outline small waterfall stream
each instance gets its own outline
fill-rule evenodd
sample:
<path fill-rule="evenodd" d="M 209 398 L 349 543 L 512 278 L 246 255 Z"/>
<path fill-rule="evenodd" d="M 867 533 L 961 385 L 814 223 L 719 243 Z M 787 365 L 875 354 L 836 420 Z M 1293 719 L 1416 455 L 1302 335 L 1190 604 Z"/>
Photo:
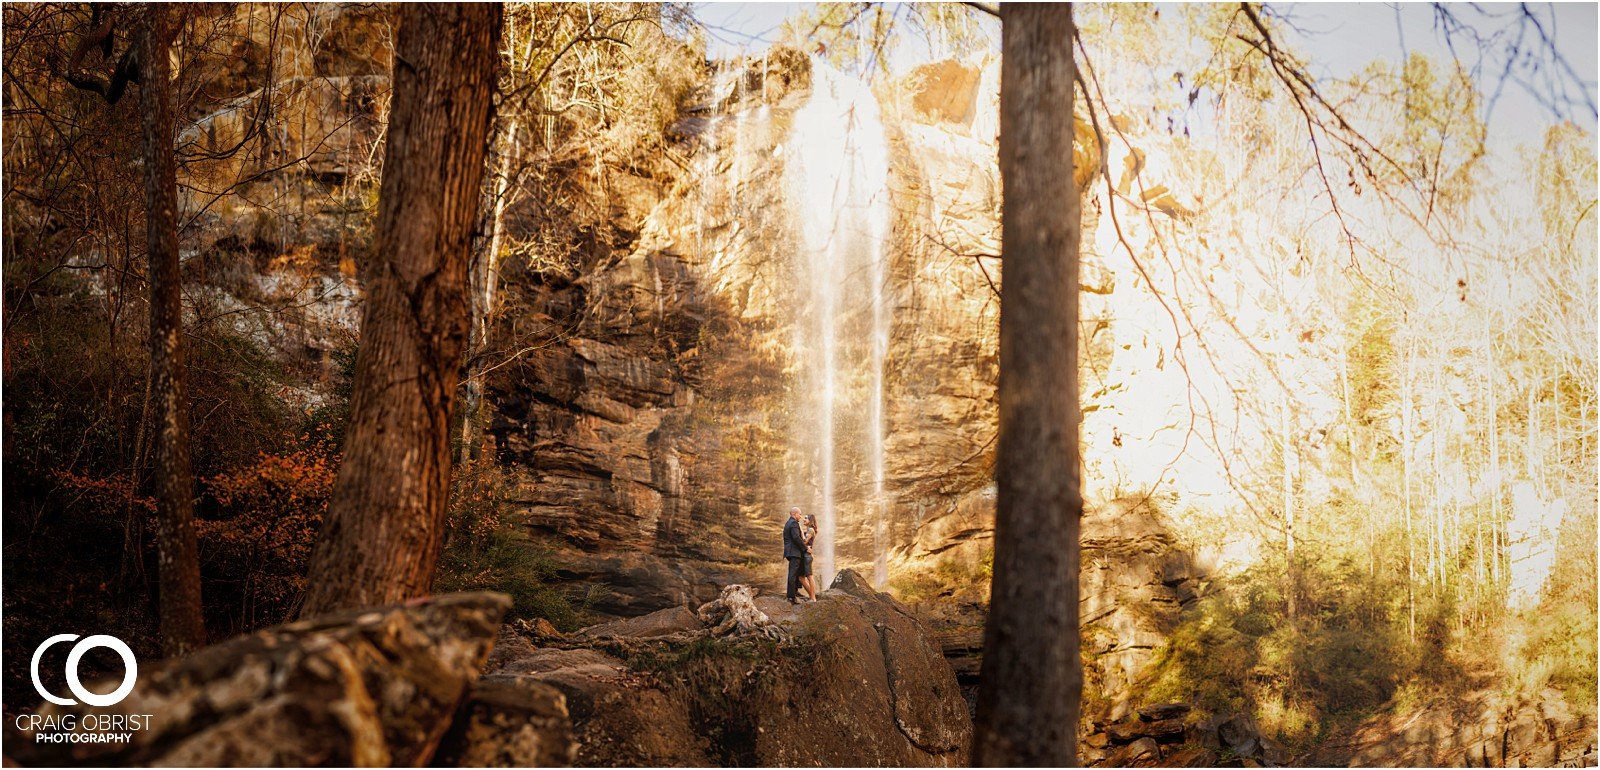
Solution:
<path fill-rule="evenodd" d="M 867 83 L 813 58 L 811 95 L 795 115 L 785 159 L 790 204 L 802 252 L 796 260 L 797 294 L 805 300 L 794 339 L 803 367 L 794 442 L 801 457 L 809 457 L 819 531 L 815 552 L 816 577 L 823 587 L 830 583 L 837 569 L 840 518 L 838 489 L 842 481 L 864 507 L 856 524 L 870 526 L 876 584 L 884 583 L 887 571 L 887 498 L 885 486 L 885 425 L 884 381 L 891 313 L 887 296 L 887 243 L 892 223 L 888 184 L 888 145 L 877 102 Z M 842 453 L 863 461 L 867 473 L 837 462 Z"/>

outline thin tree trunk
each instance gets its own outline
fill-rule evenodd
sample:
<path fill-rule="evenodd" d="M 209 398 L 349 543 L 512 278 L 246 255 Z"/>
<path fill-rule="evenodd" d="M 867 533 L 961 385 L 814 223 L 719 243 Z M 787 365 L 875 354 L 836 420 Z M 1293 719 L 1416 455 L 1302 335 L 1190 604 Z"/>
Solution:
<path fill-rule="evenodd" d="M 1435 491 L 1429 502 L 1434 524 L 1432 535 L 1434 539 L 1434 553 L 1432 557 L 1437 573 L 1438 589 L 1450 589 L 1450 562 L 1445 547 L 1445 506 L 1440 499 L 1440 483 L 1438 483 L 1438 435 L 1443 433 L 1443 422 L 1440 418 L 1440 403 L 1438 403 L 1438 392 L 1444 386 L 1440 381 L 1440 375 L 1436 367 L 1432 379 L 1434 385 L 1429 414 L 1434 422 L 1434 428 L 1429 433 L 1429 442 L 1426 447 L 1429 452 L 1429 463 L 1432 468 L 1432 481 L 1429 486 Z"/>
<path fill-rule="evenodd" d="M 474 262 L 471 278 L 473 287 L 472 322 L 467 354 L 468 369 L 464 390 L 462 437 L 462 458 L 478 459 L 481 440 L 479 427 L 483 388 L 484 365 L 482 359 L 495 309 L 498 280 L 498 260 L 504 233 L 504 214 L 513 158 L 520 155 L 519 122 L 512 119 L 508 131 L 508 140 L 501 153 L 494 187 L 490 234 L 485 250 Z"/>
<path fill-rule="evenodd" d="M 1294 476 L 1297 459 L 1290 417 L 1290 394 L 1286 389 L 1280 398 L 1279 416 L 1281 439 L 1283 443 L 1281 451 L 1283 468 L 1281 481 L 1285 526 L 1287 616 L 1292 619 L 1297 615 L 1297 593 L 1298 587 L 1295 558 L 1295 524 Z"/>
<path fill-rule="evenodd" d="M 174 26 L 169 7 L 154 4 L 143 9 L 139 32 L 140 90 L 145 180 L 150 300 L 151 396 L 153 404 L 154 487 L 156 492 L 160 636 L 164 654 L 170 657 L 192 651 L 205 643 L 196 535 L 193 520 L 194 484 L 190 459 L 182 327 L 182 283 L 177 226 L 176 164 L 169 53 Z"/>
<path fill-rule="evenodd" d="M 1538 468 L 1538 446 L 1537 397 L 1542 384 L 1537 374 L 1530 372 L 1528 389 L 1525 446 L 1525 471 L 1530 482 L 1542 499 L 1545 495 Z"/>
<path fill-rule="evenodd" d="M 1486 359 L 1485 374 L 1487 387 L 1490 467 L 1490 496 L 1493 543 L 1492 580 L 1498 586 L 1501 580 L 1501 561 L 1504 548 L 1501 502 L 1502 485 L 1500 463 L 1498 424 L 1498 405 L 1495 381 L 1497 374 L 1493 343 L 1493 322 L 1491 313 L 1485 324 L 1485 353 Z"/>
<path fill-rule="evenodd" d="M 502 18 L 499 4 L 403 5 L 395 55 L 393 103 L 383 166 L 375 258 L 364 276 L 367 291 L 345 452 L 321 539 L 312 557 L 303 615 L 410 599 L 430 591 L 444 534 L 450 465 L 451 417 L 469 325 L 467 272 L 471 236 L 481 198 Z"/>
<path fill-rule="evenodd" d="M 1359 444 L 1351 407 L 1351 391 L 1348 361 L 1349 353 L 1347 348 L 1342 354 L 1340 371 L 1344 420 L 1346 426 L 1351 496 L 1361 509 L 1361 514 L 1366 530 L 1369 567 L 1369 576 L 1375 577 L 1377 572 L 1377 558 L 1376 529 L 1373 519 L 1373 514 L 1365 503 L 1365 496 L 1359 475 L 1358 452 Z"/>
<path fill-rule="evenodd" d="M 1081 684 L 1078 629 L 1079 521 L 1082 509 L 1078 447 L 1077 319 L 1080 204 L 1072 167 L 1074 69 L 1071 6 L 1003 4 L 1000 166 L 1003 180 L 1003 232 L 1004 267 L 1000 325 L 999 428 L 996 464 L 997 500 L 994 571 L 976 724 L 973 764 L 999 766 L 1073 766 Z"/>
<path fill-rule="evenodd" d="M 1407 557 L 1408 637 L 1414 644 L 1416 637 L 1415 566 L 1416 556 L 1412 492 L 1413 418 L 1415 366 L 1415 335 L 1411 333 L 1411 338 L 1407 344 L 1407 354 L 1402 389 L 1402 459 L 1405 530 Z"/>

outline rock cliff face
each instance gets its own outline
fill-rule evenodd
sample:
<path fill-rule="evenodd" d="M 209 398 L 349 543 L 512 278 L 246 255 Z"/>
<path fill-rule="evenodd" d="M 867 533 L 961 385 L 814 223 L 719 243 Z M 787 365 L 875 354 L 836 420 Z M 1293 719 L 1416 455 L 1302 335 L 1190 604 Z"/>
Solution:
<path fill-rule="evenodd" d="M 796 344 L 805 299 L 796 285 L 797 214 L 785 166 L 799 161 L 788 150 L 793 118 L 809 97 L 810 61 L 788 50 L 760 61 L 721 64 L 672 131 L 677 150 L 689 158 L 681 170 L 653 176 L 613 171 L 614 217 L 595 226 L 621 228 L 620 247 L 580 267 L 578 281 L 564 282 L 542 273 L 506 271 L 508 305 L 494 334 L 502 341 L 535 338 L 541 328 L 563 332 L 494 372 L 486 384 L 494 456 L 519 479 L 515 500 L 531 529 L 565 546 L 571 577 L 607 583 L 613 597 L 599 609 L 622 616 L 712 597 L 708 592 L 739 573 L 770 586 L 782 570 L 774 544 L 787 505 L 811 499 L 803 487 L 812 458 L 796 452 L 805 368 Z M 896 322 L 887 354 L 888 544 L 892 563 L 915 569 L 956 545 L 970 544 L 966 558 L 980 559 L 986 528 L 955 523 L 982 520 L 992 440 L 997 265 L 980 265 L 968 252 L 995 252 L 997 200 L 991 137 L 983 138 L 982 110 L 950 107 L 977 103 L 987 70 L 951 63 L 943 79 L 918 77 L 883 96 L 894 218 L 889 257 Z M 865 489 L 842 483 L 838 495 L 840 565 L 866 565 L 876 558 Z M 856 469 L 868 462 L 854 446 L 840 446 L 840 463 Z"/>
<path fill-rule="evenodd" d="M 517 353 L 485 381 L 490 454 L 516 480 L 512 500 L 530 531 L 560 546 L 568 578 L 607 586 L 595 610 L 620 617 L 710 600 L 723 583 L 755 579 L 748 566 L 777 563 L 771 547 L 782 518 L 785 360 L 772 349 L 774 287 L 763 282 L 762 261 L 772 255 L 728 245 L 761 225 L 733 216 L 729 197 L 736 192 L 758 195 L 771 186 L 736 191 L 718 186 L 734 159 L 714 148 L 734 135 L 730 114 L 763 111 L 775 117 L 761 124 L 765 153 L 783 138 L 776 124 L 800 96 L 783 85 L 805 78 L 804 60 L 772 57 L 767 87 L 735 97 L 707 86 L 673 130 L 674 151 L 692 158 L 687 170 L 610 170 L 602 185 L 616 191 L 609 220 L 592 225 L 610 229 L 609 247 L 581 256 L 571 279 L 513 265 L 503 271 L 505 304 L 490 343 Z M 774 230 L 764 236 L 780 244 L 787 234 Z"/>
<path fill-rule="evenodd" d="M 209 6 L 196 11 L 192 22 L 200 29 L 215 27 L 216 38 L 233 41 L 229 51 L 198 50 L 187 64 L 207 99 L 207 114 L 189 116 L 178 142 L 185 146 L 181 205 L 188 219 L 183 230 L 186 289 L 199 318 L 223 325 L 274 355 L 291 379 L 281 395 L 294 408 L 324 404 L 337 374 L 336 354 L 349 350 L 359 332 L 360 268 L 370 250 L 373 204 L 390 93 L 392 19 L 382 7 L 315 3 L 298 6 Z"/>
<path fill-rule="evenodd" d="M 1206 592 L 1208 572 L 1177 539 L 1163 513 L 1148 499 L 1122 499 L 1087 514 L 1082 521 L 1082 567 L 1080 587 L 1080 621 L 1083 637 L 1087 696 L 1083 713 L 1085 719 L 1105 721 L 1124 718 L 1141 704 L 1136 686 L 1163 644 L 1180 623 L 1184 609 Z"/>
<path fill-rule="evenodd" d="M 773 545 L 787 505 L 811 500 L 807 470 L 815 461 L 796 441 L 806 415 L 805 365 L 797 350 L 805 301 L 797 285 L 793 123 L 813 92 L 812 62 L 799 52 L 779 48 L 761 59 L 710 64 L 671 128 L 622 163 L 566 172 L 591 204 L 567 210 L 555 202 L 528 200 L 506 212 L 507 222 L 562 219 L 559 267 L 540 253 L 502 263 L 501 306 L 489 333 L 484 425 L 488 451 L 514 481 L 510 498 L 530 531 L 558 547 L 575 590 L 603 583 L 595 611 L 621 617 L 710 599 L 719 585 L 736 580 L 773 585 L 782 569 Z M 275 13 L 256 9 L 207 17 L 241 40 L 232 63 L 208 63 L 222 108 L 196 118 L 185 139 L 218 156 L 185 167 L 199 187 L 223 189 L 221 196 L 187 203 L 196 213 L 195 297 L 201 311 L 272 350 L 305 383 L 285 388 L 284 398 L 298 407 L 322 404 L 336 379 L 338 356 L 354 346 L 388 89 L 390 20 L 382 10 L 321 5 Z M 887 558 L 891 575 L 925 570 L 947 559 L 977 565 L 986 549 L 994 417 L 998 260 L 998 243 L 998 177 L 994 160 L 996 63 L 952 61 L 926 67 L 879 89 L 892 215 L 887 253 L 893 319 L 886 358 Z M 865 566 L 878 556 L 865 487 L 842 481 L 838 492 L 840 565 Z M 841 479 L 868 463 L 859 446 L 840 446 Z M 261 136 L 254 117 L 260 109 L 286 116 L 283 130 Z"/>
<path fill-rule="evenodd" d="M 779 525 L 789 505 L 810 498 L 802 483 L 813 460 L 794 451 L 803 418 L 802 291 L 795 276 L 798 222 L 786 165 L 799 162 L 790 131 L 814 81 L 807 58 L 784 50 L 764 60 L 725 63 L 713 69 L 669 137 L 688 162 L 653 175 L 615 170 L 612 227 L 617 248 L 586 263 L 575 282 L 512 268 L 506 273 L 508 305 L 495 332 L 503 340 L 536 339 L 539 328 L 563 332 L 494 372 L 486 385 L 493 456 L 518 479 L 515 499 L 530 530 L 562 545 L 566 579 L 608 587 L 593 607 L 602 614 L 624 617 L 709 601 L 726 582 L 750 582 L 780 591 Z M 887 256 L 894 317 L 886 359 L 889 584 L 903 588 L 932 573 L 947 583 L 915 599 L 945 637 L 969 690 L 974 680 L 993 522 L 992 460 L 995 416 L 999 185 L 995 157 L 995 62 L 930 65 L 884 87 L 877 96 L 887 140 L 893 219 Z M 1093 718 L 1120 719 L 1136 704 L 1131 687 L 1205 579 L 1154 501 L 1127 498 L 1095 504 L 1085 522 L 1084 614 Z M 838 491 L 840 565 L 867 569 L 876 556 L 865 486 L 843 483 Z M 864 467 L 858 447 L 842 446 L 840 464 Z"/>

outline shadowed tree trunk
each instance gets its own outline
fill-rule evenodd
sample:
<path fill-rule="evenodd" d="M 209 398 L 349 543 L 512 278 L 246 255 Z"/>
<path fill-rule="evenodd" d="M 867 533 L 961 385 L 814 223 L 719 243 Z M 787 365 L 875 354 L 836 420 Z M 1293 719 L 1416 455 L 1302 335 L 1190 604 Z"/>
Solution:
<path fill-rule="evenodd" d="M 1078 626 L 1079 522 L 1082 507 L 1078 459 L 1077 312 L 1080 206 L 1072 168 L 1074 66 L 1070 6 L 1006 3 L 1001 7 L 1002 41 L 1000 165 L 1003 181 L 1002 240 L 1004 262 L 1000 322 L 999 427 L 996 467 L 997 497 L 994 568 L 978 704 L 973 764 L 986 766 L 1069 766 L 1075 764 L 1075 740 L 1081 690 Z"/>
<path fill-rule="evenodd" d="M 375 254 L 363 275 L 367 291 L 345 451 L 321 538 L 311 560 L 303 616 L 339 608 L 395 602 L 429 593 L 443 539 L 450 468 L 451 416 L 469 324 L 467 269 L 470 243 L 480 198 L 491 122 L 502 14 L 499 4 L 403 5 L 393 70 L 393 99 L 383 167 Z"/>
<path fill-rule="evenodd" d="M 169 51 L 175 26 L 169 6 L 152 5 L 139 12 L 137 61 L 142 69 L 140 99 L 147 222 L 147 246 L 150 299 L 151 396 L 154 412 L 154 483 L 157 506 L 157 529 L 160 633 L 164 654 L 171 658 L 204 645 L 197 543 L 193 520 L 194 486 L 190 458 L 182 329 L 182 283 L 177 230 L 176 165 Z"/>

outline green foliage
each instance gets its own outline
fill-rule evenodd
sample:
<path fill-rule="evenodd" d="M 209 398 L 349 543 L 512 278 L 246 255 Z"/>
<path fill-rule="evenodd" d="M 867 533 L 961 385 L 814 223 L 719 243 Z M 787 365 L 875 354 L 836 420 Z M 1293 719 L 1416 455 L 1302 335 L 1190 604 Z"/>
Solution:
<path fill-rule="evenodd" d="M 1394 584 L 1373 579 L 1354 565 L 1334 559 L 1312 561 L 1299 565 L 1295 615 L 1290 616 L 1284 564 L 1269 559 L 1197 603 L 1161 650 L 1145 685 L 1144 697 L 1151 702 L 1186 701 L 1213 712 L 1256 711 L 1264 729 L 1295 746 L 1320 738 L 1326 726 L 1371 713 L 1385 703 L 1411 668 L 1412 655 L 1405 640 L 1401 617 L 1393 600 Z"/>
<path fill-rule="evenodd" d="M 889 591 L 903 602 L 912 603 L 941 599 L 953 599 L 986 601 L 989 586 L 993 576 L 993 547 L 986 545 L 976 561 L 952 556 L 942 557 L 932 568 L 895 575 L 889 582 Z"/>
<path fill-rule="evenodd" d="M 1596 525 L 1595 510 L 1591 508 L 1584 513 L 1568 516 L 1559 534 L 1558 559 L 1539 604 L 1526 618 L 1526 638 L 1516 651 L 1514 663 L 1524 670 L 1524 685 L 1530 692 L 1547 685 L 1559 689 L 1579 713 L 1595 715 L 1595 694 L 1600 690 L 1597 654 L 1597 623 L 1596 556 L 1593 539 Z"/>
<path fill-rule="evenodd" d="M 458 465 L 452 483 L 448 529 L 434 589 L 438 592 L 490 590 L 506 593 L 513 598 L 512 618 L 544 618 L 563 631 L 572 631 L 584 625 L 584 606 L 576 606 L 564 593 L 550 585 L 560 565 L 551 549 L 531 539 L 527 533 L 506 520 L 505 481 L 491 461 Z"/>

